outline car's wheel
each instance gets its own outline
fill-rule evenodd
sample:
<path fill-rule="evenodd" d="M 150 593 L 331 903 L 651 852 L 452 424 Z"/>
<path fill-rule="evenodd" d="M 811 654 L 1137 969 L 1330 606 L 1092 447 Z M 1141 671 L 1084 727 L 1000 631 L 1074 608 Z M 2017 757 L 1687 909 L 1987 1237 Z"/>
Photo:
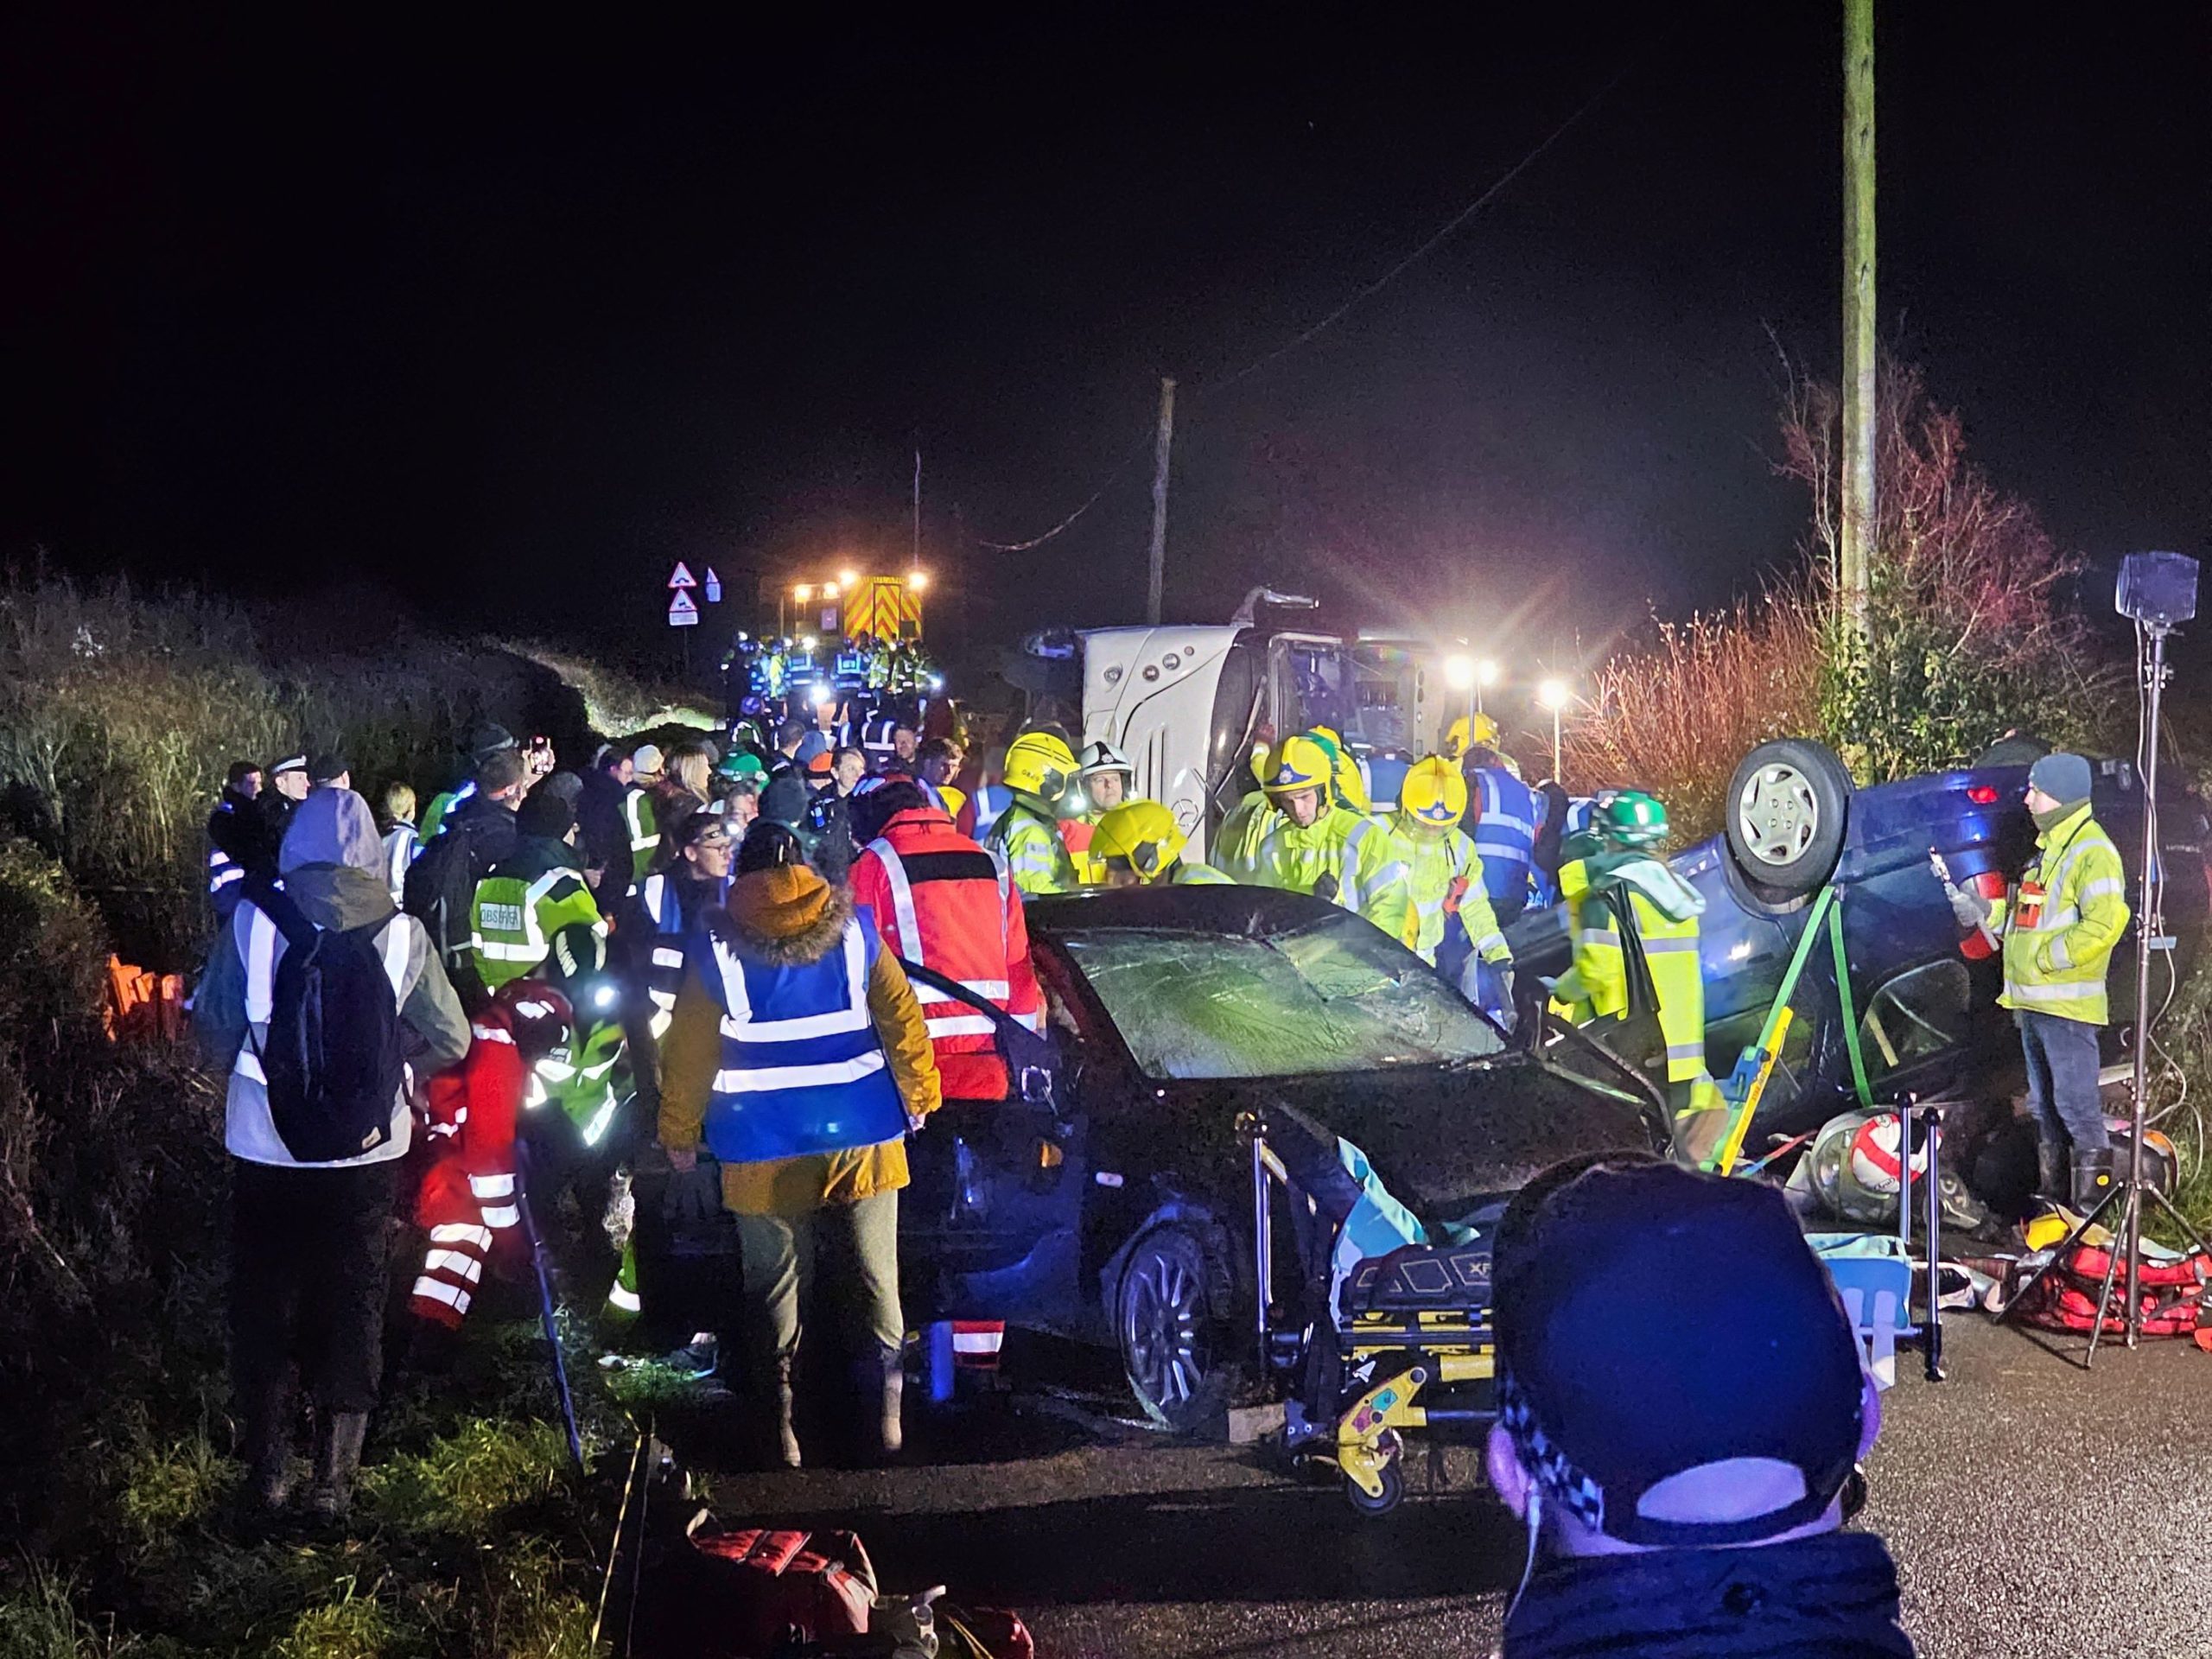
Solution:
<path fill-rule="evenodd" d="M 1174 1432 L 1187 1433 L 1211 1429 L 1225 1411 L 1230 1382 L 1226 1321 L 1205 1247 L 1193 1231 L 1172 1223 L 1148 1230 L 1132 1245 L 1123 1267 L 1116 1301 L 1116 1335 L 1129 1386 L 1148 1417 Z"/>
<path fill-rule="evenodd" d="M 1725 798 L 1726 843 L 1737 871 L 1755 894 L 1770 903 L 1783 903 L 1816 891 L 1832 875 L 1841 852 L 1853 785 L 1842 761 L 1826 746 L 1808 739 L 1777 739 L 1757 746 L 1737 766 Z"/>

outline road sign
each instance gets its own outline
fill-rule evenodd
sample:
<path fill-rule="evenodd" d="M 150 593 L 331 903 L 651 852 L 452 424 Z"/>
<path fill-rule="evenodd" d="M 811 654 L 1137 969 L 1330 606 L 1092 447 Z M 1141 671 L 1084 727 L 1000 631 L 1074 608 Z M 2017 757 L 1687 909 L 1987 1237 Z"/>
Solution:
<path fill-rule="evenodd" d="M 671 627 L 696 626 L 701 620 L 696 604 L 687 591 L 678 589 L 673 594 L 668 612 L 668 623 Z"/>
<path fill-rule="evenodd" d="M 709 566 L 705 572 L 704 594 L 709 604 L 720 603 L 721 597 L 721 582 L 718 574 Z"/>
<path fill-rule="evenodd" d="M 680 590 L 696 588 L 698 584 L 690 572 L 685 563 L 678 561 L 666 585 L 672 590 Z"/>

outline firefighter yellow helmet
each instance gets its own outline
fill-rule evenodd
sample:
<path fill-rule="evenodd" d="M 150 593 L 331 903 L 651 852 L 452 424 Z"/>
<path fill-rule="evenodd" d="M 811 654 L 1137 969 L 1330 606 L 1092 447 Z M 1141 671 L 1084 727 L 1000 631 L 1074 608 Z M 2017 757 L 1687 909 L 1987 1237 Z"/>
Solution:
<path fill-rule="evenodd" d="M 1313 739 L 1301 735 L 1287 738 L 1270 757 L 1270 765 L 1262 779 L 1263 790 L 1273 798 L 1308 790 L 1326 790 L 1332 775 L 1332 760 L 1327 751 Z"/>
<path fill-rule="evenodd" d="M 1121 861 L 1148 881 L 1171 867 L 1182 854 L 1187 840 L 1169 809 L 1156 801 L 1139 799 L 1112 809 L 1099 817 L 1089 849 L 1093 857 L 1109 861 Z"/>
<path fill-rule="evenodd" d="M 1500 732 L 1496 721 L 1485 712 L 1478 712 L 1471 716 L 1462 715 L 1453 721 L 1447 730 L 1445 747 L 1447 754 L 1454 758 L 1464 755 L 1471 747 L 1478 746 L 1495 747 L 1499 740 Z"/>
<path fill-rule="evenodd" d="M 1002 778 L 1009 790 L 1052 802 L 1065 794 L 1077 770 L 1075 758 L 1065 741 L 1046 732 L 1029 732 L 1017 738 L 1007 750 Z"/>
<path fill-rule="evenodd" d="M 1470 793 L 1463 773 L 1448 760 L 1431 755 L 1415 763 L 1407 772 L 1401 787 L 1399 803 L 1402 811 L 1426 824 L 1441 827 L 1457 825 L 1465 814 Z"/>

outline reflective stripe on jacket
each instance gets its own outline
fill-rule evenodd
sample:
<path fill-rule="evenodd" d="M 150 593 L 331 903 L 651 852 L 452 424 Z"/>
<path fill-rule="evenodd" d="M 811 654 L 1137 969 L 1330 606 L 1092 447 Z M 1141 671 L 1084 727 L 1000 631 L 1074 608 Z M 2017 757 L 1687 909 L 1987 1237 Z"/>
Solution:
<path fill-rule="evenodd" d="M 1251 878 L 1254 884 L 1302 893 L 1314 893 L 1326 878 L 1331 897 L 1341 903 L 1347 883 L 1347 848 L 1356 832 L 1371 827 L 1370 821 L 1343 807 L 1325 804 L 1313 822 L 1301 827 L 1279 811 L 1253 858 Z"/>
<path fill-rule="evenodd" d="M 897 956 L 961 983 L 972 995 L 1000 1007 L 1033 1032 L 1045 1028 L 1044 1001 L 1031 961 L 1023 901 L 1007 857 L 959 834 L 948 816 L 932 808 L 916 808 L 895 815 L 855 862 L 849 882 L 855 903 L 870 911 L 883 944 Z M 1003 1075 L 984 1076 L 966 1057 L 996 1056 L 995 1027 L 990 1017 L 917 980 L 912 987 L 923 1014 L 947 1094 L 960 1098 L 983 1097 L 995 1084 L 1002 1093 Z"/>
<path fill-rule="evenodd" d="M 685 961 L 684 938 L 696 928 L 700 914 L 710 906 L 719 906 L 727 896 L 728 880 L 713 883 L 684 880 L 668 871 L 645 877 L 639 900 L 653 931 L 647 947 L 643 978 L 653 1011 L 648 1024 L 656 1040 L 664 1036 L 683 981 Z"/>
<path fill-rule="evenodd" d="M 1399 811 L 1389 821 L 1389 828 L 1407 874 L 1395 903 L 1371 918 L 1433 966 L 1453 912 L 1459 913 L 1476 954 L 1493 963 L 1510 959 L 1483 885 L 1483 864 L 1468 836 L 1456 828 L 1440 831 Z"/>
<path fill-rule="evenodd" d="M 1004 852 L 1014 885 L 1027 895 L 1037 896 L 1071 891 L 1079 884 L 1072 855 L 1056 823 L 1025 802 L 1018 802 L 999 815 L 986 844 Z"/>
<path fill-rule="evenodd" d="M 1276 810 L 1263 791 L 1255 790 L 1243 797 L 1224 817 L 1210 849 L 1212 862 L 1234 881 L 1256 882 L 1259 853 L 1267 836 L 1279 820 Z"/>
<path fill-rule="evenodd" d="M 1507 899 L 1518 893 L 1525 898 L 1532 869 L 1535 834 L 1541 814 L 1535 791 L 1502 767 L 1480 767 L 1467 776 L 1471 790 L 1470 834 L 1475 851 L 1482 857 L 1484 888 L 1491 899 Z"/>
<path fill-rule="evenodd" d="M 2085 804 L 2037 839 L 2038 854 L 2022 880 L 1995 904 L 1985 928 L 2002 939 L 2004 982 L 1999 1005 L 2096 1025 L 2105 1024 L 2109 1016 L 2105 976 L 2112 952 L 2133 915 L 2125 896 L 2125 876 L 2118 849 Z M 2020 901 L 2021 887 L 2037 880 L 2045 888 L 2042 904 L 2034 909 Z"/>
<path fill-rule="evenodd" d="M 477 884 L 471 908 L 470 945 L 483 986 L 490 992 L 534 970 L 550 953 L 551 937 L 563 926 L 581 921 L 605 938 L 606 923 L 580 870 L 567 861 L 574 855 L 563 842 L 540 840 L 527 842 Z"/>
<path fill-rule="evenodd" d="M 1573 966 L 1555 993 L 1562 1001 L 1586 1005 L 1586 1018 L 1624 1017 L 1629 1011 L 1629 987 L 1618 912 L 1606 896 L 1615 890 L 1626 892 L 1637 935 L 1650 976 L 1670 1083 L 1694 1083 L 1706 1076 L 1704 998 L 1700 953 L 1700 920 L 1694 913 L 1679 921 L 1668 916 L 1630 882 L 1609 883 L 1593 892 L 1585 861 L 1576 860 L 1561 868 L 1560 882 L 1573 922 Z"/>
<path fill-rule="evenodd" d="M 903 1139 L 906 1115 L 871 1015 L 868 994 L 869 971 L 881 947 L 871 918 L 857 912 L 845 922 L 841 947 L 807 964 L 772 964 L 738 956 L 728 932 L 714 922 L 693 938 L 689 949 L 720 1015 L 721 1055 L 704 1115 L 703 1133 L 709 1148 L 725 1164 L 753 1163 L 862 1147 Z"/>

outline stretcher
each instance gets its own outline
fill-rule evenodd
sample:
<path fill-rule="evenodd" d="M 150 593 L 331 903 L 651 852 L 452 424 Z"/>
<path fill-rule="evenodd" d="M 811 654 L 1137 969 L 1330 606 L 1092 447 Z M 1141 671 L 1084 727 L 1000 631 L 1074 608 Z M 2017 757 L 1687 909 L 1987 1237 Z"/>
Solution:
<path fill-rule="evenodd" d="M 1359 1151 L 1288 1106 L 1243 1116 L 1238 1130 L 1251 1149 L 1257 1283 L 1257 1337 L 1262 1370 L 1286 1384 L 1286 1445 L 1294 1456 L 1332 1465 L 1342 1475 L 1346 1498 L 1361 1515 L 1386 1515 L 1403 1499 L 1405 1434 L 1418 1431 L 1446 1439 L 1471 1440 L 1493 1419 L 1494 1347 L 1490 1325 L 1491 1249 L 1485 1217 L 1430 1226 L 1393 1199 Z M 1278 1211 L 1288 1214 L 1291 1247 L 1278 1255 L 1274 1222 Z M 1293 1283 L 1277 1284 L 1287 1257 Z"/>

